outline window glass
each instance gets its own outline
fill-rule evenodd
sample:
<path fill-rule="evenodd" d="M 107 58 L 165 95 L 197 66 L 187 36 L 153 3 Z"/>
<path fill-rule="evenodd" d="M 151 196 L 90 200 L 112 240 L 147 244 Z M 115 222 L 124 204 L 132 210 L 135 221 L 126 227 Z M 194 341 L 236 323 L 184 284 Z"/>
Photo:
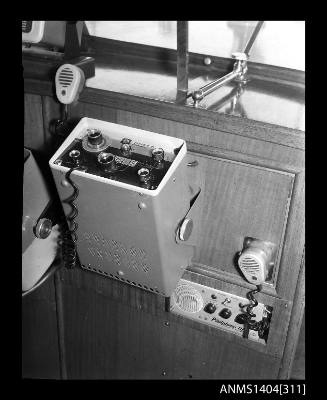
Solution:
<path fill-rule="evenodd" d="M 177 21 L 85 21 L 90 34 L 96 36 L 117 40 L 162 47 L 173 49 L 177 49 Z"/>
<path fill-rule="evenodd" d="M 305 71 L 305 50 L 304 46 L 305 34 L 305 21 L 265 21 L 250 52 L 250 61 Z M 252 33 L 257 21 L 189 21 L 189 52 L 229 58 L 232 52 L 244 50 L 246 44 Z M 177 49 L 177 21 L 85 21 L 91 35 L 113 39 L 173 49 Z"/>

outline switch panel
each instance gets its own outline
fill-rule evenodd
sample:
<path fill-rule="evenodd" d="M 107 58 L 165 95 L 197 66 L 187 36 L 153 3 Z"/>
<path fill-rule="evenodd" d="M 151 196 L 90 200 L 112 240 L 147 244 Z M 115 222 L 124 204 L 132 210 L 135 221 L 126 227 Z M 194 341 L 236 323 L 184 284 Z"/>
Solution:
<path fill-rule="evenodd" d="M 245 308 L 240 305 L 247 305 L 250 301 L 246 298 L 241 297 L 212 288 L 182 279 L 181 279 L 171 298 L 171 312 L 182 316 L 235 334 L 242 337 L 246 320 Z M 260 303 L 252 309 L 255 315 L 254 320 L 259 321 L 266 317 L 270 321 L 272 311 L 272 307 Z M 259 343 L 266 344 L 266 340 L 259 337 L 258 332 L 250 329 L 248 339 Z"/>

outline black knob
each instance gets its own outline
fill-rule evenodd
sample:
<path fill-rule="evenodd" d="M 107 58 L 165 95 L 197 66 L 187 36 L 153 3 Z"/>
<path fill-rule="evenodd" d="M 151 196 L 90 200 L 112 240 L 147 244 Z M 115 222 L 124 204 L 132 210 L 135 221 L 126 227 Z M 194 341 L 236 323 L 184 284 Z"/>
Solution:
<path fill-rule="evenodd" d="M 248 320 L 248 315 L 244 313 L 240 314 L 239 314 L 236 316 L 234 321 L 240 324 L 245 324 Z"/>
<path fill-rule="evenodd" d="M 204 311 L 210 314 L 214 313 L 216 310 L 216 306 L 213 304 L 211 303 L 209 303 L 204 307 Z"/>
<path fill-rule="evenodd" d="M 90 129 L 89 128 L 87 138 L 88 136 L 88 143 L 93 146 L 95 146 L 99 145 L 103 142 L 103 138 L 102 134 L 99 130 L 95 129 Z"/>
<path fill-rule="evenodd" d="M 219 316 L 220 316 L 225 319 L 228 319 L 232 314 L 231 310 L 227 308 L 225 308 L 221 310 L 219 314 Z"/>

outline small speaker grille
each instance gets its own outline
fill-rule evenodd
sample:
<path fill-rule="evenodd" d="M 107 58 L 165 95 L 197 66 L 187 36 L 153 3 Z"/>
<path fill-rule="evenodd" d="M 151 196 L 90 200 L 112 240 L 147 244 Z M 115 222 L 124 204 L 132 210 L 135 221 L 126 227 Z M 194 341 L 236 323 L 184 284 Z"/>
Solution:
<path fill-rule="evenodd" d="M 192 287 L 188 285 L 183 284 L 176 287 L 174 294 L 174 299 L 177 306 L 183 311 L 189 313 L 195 313 L 200 311 L 203 307 L 203 300 L 201 294 L 197 290 Z"/>
<path fill-rule="evenodd" d="M 73 71 L 67 67 L 60 72 L 59 77 L 59 82 L 62 86 L 67 87 L 72 83 L 73 79 Z"/>
<path fill-rule="evenodd" d="M 245 256 L 240 258 L 239 263 L 240 267 L 244 269 L 250 273 L 259 271 L 261 267 L 261 266 L 257 260 L 257 259 L 249 255 L 247 255 Z"/>

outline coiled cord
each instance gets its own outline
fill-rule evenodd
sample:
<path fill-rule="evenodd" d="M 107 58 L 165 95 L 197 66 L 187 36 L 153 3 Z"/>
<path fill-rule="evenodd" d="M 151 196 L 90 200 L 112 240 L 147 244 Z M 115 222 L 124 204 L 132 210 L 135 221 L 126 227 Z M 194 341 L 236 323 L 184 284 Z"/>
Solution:
<path fill-rule="evenodd" d="M 75 166 L 70 168 L 65 175 L 65 179 L 67 180 L 74 190 L 71 196 L 70 196 L 62 202 L 68 204 L 71 208 L 71 212 L 66 216 L 68 227 L 63 233 L 62 238 L 62 255 L 64 263 L 67 268 L 72 268 L 75 266 L 77 257 L 76 245 L 77 239 L 77 235 L 76 233 L 78 226 L 77 222 L 75 220 L 78 214 L 78 208 L 74 202 L 79 194 L 79 190 L 75 183 L 72 181 L 70 176 L 72 172 L 81 167 Z"/>
<path fill-rule="evenodd" d="M 257 288 L 247 293 L 247 297 L 250 301 L 250 303 L 244 305 L 240 304 L 241 309 L 246 307 L 245 315 L 246 317 L 245 324 L 246 324 L 245 328 L 243 332 L 243 336 L 244 338 L 248 338 L 249 330 L 250 329 L 257 331 L 259 331 L 261 327 L 261 321 L 259 322 L 252 319 L 257 315 L 253 312 L 253 308 L 255 308 L 258 304 L 258 302 L 254 295 L 262 290 L 262 286 L 258 284 Z"/>

